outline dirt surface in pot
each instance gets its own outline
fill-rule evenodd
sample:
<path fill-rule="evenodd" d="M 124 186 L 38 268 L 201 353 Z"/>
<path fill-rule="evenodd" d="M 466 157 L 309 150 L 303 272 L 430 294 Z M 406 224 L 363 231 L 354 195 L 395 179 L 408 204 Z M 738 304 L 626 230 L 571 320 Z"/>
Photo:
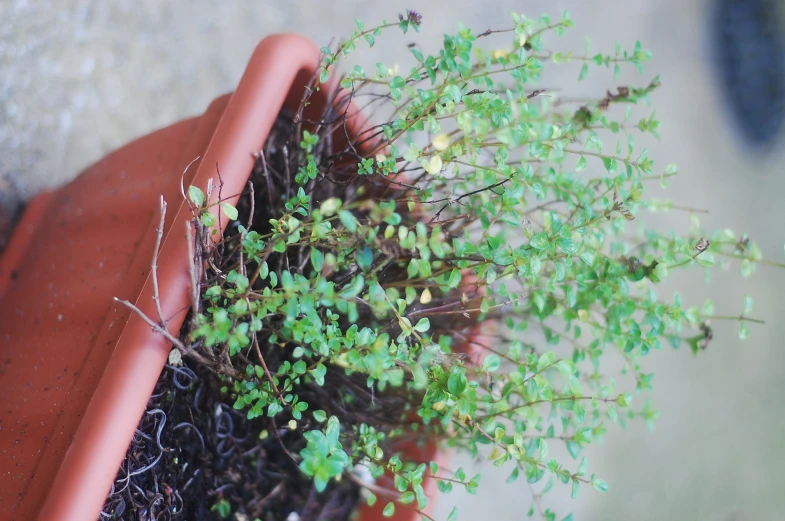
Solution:
<path fill-rule="evenodd" d="M 358 486 L 347 479 L 331 486 L 323 493 L 317 494 L 311 481 L 298 468 L 295 456 L 305 444 L 301 432 L 289 429 L 286 424 L 274 427 L 266 416 L 248 421 L 244 412 L 233 409 L 231 400 L 221 390 L 222 384 L 213 372 L 184 365 L 179 367 L 167 366 L 161 376 L 103 511 L 102 519 L 155 520 L 178 519 L 193 521 L 229 519 L 242 520 L 347 520 L 358 500 Z"/>

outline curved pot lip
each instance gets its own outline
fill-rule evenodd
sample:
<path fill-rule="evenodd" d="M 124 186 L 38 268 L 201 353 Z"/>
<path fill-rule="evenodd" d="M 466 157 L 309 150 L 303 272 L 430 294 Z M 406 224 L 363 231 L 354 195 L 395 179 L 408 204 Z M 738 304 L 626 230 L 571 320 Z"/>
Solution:
<path fill-rule="evenodd" d="M 38 515 L 41 520 L 84 520 L 97 518 L 156 382 L 166 362 L 171 346 L 162 335 L 156 332 L 137 315 L 133 314 L 127 322 Z M 313 76 L 319 63 L 319 49 L 312 41 L 294 34 L 279 34 L 266 37 L 256 48 L 237 89 L 231 97 L 204 154 L 191 184 L 205 188 L 211 178 L 217 184 L 216 164 L 220 166 L 220 180 L 223 184 L 222 194 L 234 194 L 224 199 L 234 204 L 244 188 L 253 166 L 253 152 L 260 149 L 292 88 Z M 177 336 L 190 301 L 186 226 L 190 226 L 191 212 L 186 201 L 166 201 L 177 214 L 163 239 L 158 257 L 158 275 L 160 303 L 164 316 L 171 317 L 166 323 L 167 331 Z M 152 279 L 148 278 L 136 302 L 137 307 L 149 317 L 157 317 Z M 228 223 L 225 218 L 218 219 L 218 204 L 211 208 L 222 230 Z M 215 189 L 209 202 L 215 202 L 219 192 Z"/>

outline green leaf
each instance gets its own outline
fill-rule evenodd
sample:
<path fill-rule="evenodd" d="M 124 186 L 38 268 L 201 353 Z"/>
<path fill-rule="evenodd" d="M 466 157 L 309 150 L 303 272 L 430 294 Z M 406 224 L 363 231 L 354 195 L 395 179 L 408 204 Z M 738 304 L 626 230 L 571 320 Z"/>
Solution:
<path fill-rule="evenodd" d="M 392 78 L 392 79 L 390 83 L 390 87 L 398 89 L 400 89 L 404 87 L 406 83 L 404 78 L 398 75 L 397 75 Z"/>
<path fill-rule="evenodd" d="M 618 170 L 618 165 L 617 161 L 613 158 L 603 157 L 602 161 L 606 169 L 609 174 L 615 174 Z"/>
<path fill-rule="evenodd" d="M 569 376 L 574 374 L 576 369 L 575 364 L 567 360 L 561 360 L 556 363 L 556 367 L 559 372 L 564 375 Z"/>
<path fill-rule="evenodd" d="M 705 267 L 713 266 L 715 262 L 713 254 L 711 252 L 705 251 L 696 257 L 698 263 Z"/>
<path fill-rule="evenodd" d="M 238 211 L 234 206 L 227 202 L 221 203 L 221 208 L 226 216 L 230 219 L 234 221 L 238 219 Z"/>
<path fill-rule="evenodd" d="M 383 516 L 386 517 L 391 517 L 395 512 L 395 506 L 393 502 L 390 502 L 384 507 L 383 512 Z"/>
<path fill-rule="evenodd" d="M 559 239 L 556 243 L 559 248 L 566 254 L 571 255 L 577 252 L 579 247 L 578 243 L 572 240 L 568 239 Z"/>
<path fill-rule="evenodd" d="M 273 417 L 283 410 L 283 407 L 281 406 L 279 402 L 275 401 L 269 404 L 267 413 L 268 417 Z"/>
<path fill-rule="evenodd" d="M 498 370 L 500 366 L 501 362 L 499 356 L 494 354 L 489 354 L 485 359 L 483 363 L 483 369 L 488 372 L 494 372 Z"/>
<path fill-rule="evenodd" d="M 215 215 L 207 211 L 203 211 L 201 217 L 202 223 L 208 228 L 212 228 L 215 224 Z M 212 234 L 218 233 L 218 230 L 213 230 Z"/>
<path fill-rule="evenodd" d="M 339 218 L 344 227 L 350 232 L 352 233 L 356 232 L 357 228 L 357 222 L 355 218 L 349 211 L 345 210 L 340 210 L 338 213 Z"/>
<path fill-rule="evenodd" d="M 747 295 L 746 295 L 744 299 L 744 302 L 742 314 L 745 315 L 749 314 L 752 311 L 753 307 L 753 300 L 751 296 Z"/>
<path fill-rule="evenodd" d="M 450 274 L 448 282 L 448 286 L 451 288 L 456 288 L 460 283 L 462 277 L 460 271 L 457 269 L 453 269 Z"/>
<path fill-rule="evenodd" d="M 584 63 L 581 68 L 578 78 L 578 81 L 581 81 L 585 79 L 588 73 L 588 64 Z"/>
<path fill-rule="evenodd" d="M 218 513 L 219 516 L 224 519 L 230 516 L 231 512 L 231 505 L 229 501 L 225 499 L 221 499 L 211 507 L 210 511 Z"/>
<path fill-rule="evenodd" d="M 749 327 L 745 321 L 741 321 L 739 327 L 739 331 L 738 335 L 739 339 L 744 340 L 748 338 L 750 333 Z"/>
<path fill-rule="evenodd" d="M 204 203 L 204 193 L 198 188 L 194 186 L 188 186 L 188 197 L 197 207 L 201 207 Z"/>
<path fill-rule="evenodd" d="M 365 271 L 370 270 L 373 264 L 373 253 L 370 248 L 362 248 L 357 252 L 356 257 L 358 266 Z"/>
<path fill-rule="evenodd" d="M 596 478 L 591 480 L 592 485 L 594 489 L 600 492 L 607 492 L 608 490 L 608 486 L 606 481 L 599 479 Z"/>
<path fill-rule="evenodd" d="M 316 248 L 312 248 L 311 251 L 310 257 L 313 268 L 318 274 L 322 271 L 324 264 L 324 255 L 321 251 Z"/>
<path fill-rule="evenodd" d="M 576 172 L 580 172 L 586 169 L 588 165 L 587 162 L 586 158 L 582 155 L 581 155 L 576 164 L 575 170 Z"/>
<path fill-rule="evenodd" d="M 655 282 L 661 282 L 667 277 L 668 273 L 668 266 L 664 263 L 659 263 L 652 272 L 650 276 L 651 280 Z"/>
<path fill-rule="evenodd" d="M 578 455 L 580 455 L 580 449 L 581 451 L 580 445 L 574 441 L 570 440 L 568 440 L 565 445 L 573 459 L 577 459 Z"/>
<path fill-rule="evenodd" d="M 753 262 L 748 259 L 743 259 L 740 266 L 740 273 L 743 278 L 747 278 L 754 272 L 755 266 Z"/>
<path fill-rule="evenodd" d="M 419 320 L 415 326 L 414 325 L 414 330 L 420 332 L 427 332 L 430 328 L 430 322 L 428 318 L 427 317 Z"/>
<path fill-rule="evenodd" d="M 577 472 L 578 475 L 584 475 L 586 471 L 588 466 L 588 462 L 586 458 L 582 458 L 582 459 Z"/>
<path fill-rule="evenodd" d="M 530 246 L 539 250 L 547 248 L 548 244 L 548 236 L 546 232 L 540 232 L 533 237 L 530 242 Z"/>
<path fill-rule="evenodd" d="M 335 416 L 331 416 L 328 421 L 325 433 L 326 438 L 328 445 L 332 447 L 336 445 L 340 446 L 338 439 L 340 432 L 340 424 L 339 419 Z"/>
<path fill-rule="evenodd" d="M 415 497 L 415 493 L 412 491 L 406 491 L 398 498 L 398 502 L 404 504 L 408 504 L 414 501 Z"/>
<path fill-rule="evenodd" d="M 463 371 L 457 367 L 454 367 L 451 375 L 448 380 L 448 388 L 449 392 L 455 396 L 459 396 L 463 393 L 466 388 L 468 384 L 468 380 Z"/>
<path fill-rule="evenodd" d="M 539 358 L 537 364 L 537 373 L 552 365 L 555 363 L 555 354 L 553 351 L 549 351 L 542 354 Z"/>
<path fill-rule="evenodd" d="M 458 509 L 457 507 L 453 507 L 453 508 L 449 514 L 446 521 L 456 521 L 458 518 Z"/>
<path fill-rule="evenodd" d="M 327 370 L 325 364 L 319 363 L 309 372 L 319 386 L 324 386 L 324 379 Z"/>
<path fill-rule="evenodd" d="M 454 84 L 450 84 L 445 87 L 444 92 L 444 96 L 456 103 L 460 103 L 462 95 L 459 87 Z"/>
<path fill-rule="evenodd" d="M 282 240 L 279 240 L 273 244 L 273 251 L 277 252 L 278 253 L 282 253 L 286 251 L 287 245 L 286 247 L 286 242 Z"/>
<path fill-rule="evenodd" d="M 318 474 L 314 476 L 314 487 L 316 491 L 320 493 L 324 491 L 329 481 L 322 476 Z"/>
<path fill-rule="evenodd" d="M 585 263 L 590 266 L 593 266 L 596 259 L 596 253 L 590 250 L 586 249 L 580 253 L 579 258 Z"/>

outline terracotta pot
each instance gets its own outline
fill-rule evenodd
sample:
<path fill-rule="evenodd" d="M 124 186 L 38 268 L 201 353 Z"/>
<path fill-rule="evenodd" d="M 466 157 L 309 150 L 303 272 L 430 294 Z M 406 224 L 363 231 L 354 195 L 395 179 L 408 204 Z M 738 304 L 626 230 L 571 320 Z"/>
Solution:
<path fill-rule="evenodd" d="M 181 185 L 205 187 L 212 177 L 217 183 L 216 164 L 220 167 L 223 194 L 241 194 L 254 164 L 252 153 L 261 148 L 282 106 L 295 109 L 320 60 L 318 48 L 306 39 L 291 35 L 274 35 L 263 40 L 254 53 L 235 93 L 216 98 L 202 116 L 188 119 L 138 139 L 104 158 L 62 189 L 40 195 L 29 204 L 0 261 L 0 397 L 0 519 L 96 520 L 172 345 L 113 298 L 133 301 L 147 316 L 156 317 L 150 267 L 159 217 L 160 196 L 169 206 L 158 262 L 159 295 L 168 330 L 177 336 L 190 302 L 186 227 L 192 216 L 181 194 Z M 312 98 L 311 110 L 320 111 L 328 100 L 323 90 Z M 411 455 L 426 460 L 434 458 L 436 448 L 431 444 Z M 373 509 L 363 509 L 363 520 L 381 518 L 382 503 Z M 350 119 L 349 132 L 355 132 L 365 123 L 358 114 Z M 400 508 L 397 521 L 418 517 Z M 186 172 L 186 166 L 201 156 Z"/>

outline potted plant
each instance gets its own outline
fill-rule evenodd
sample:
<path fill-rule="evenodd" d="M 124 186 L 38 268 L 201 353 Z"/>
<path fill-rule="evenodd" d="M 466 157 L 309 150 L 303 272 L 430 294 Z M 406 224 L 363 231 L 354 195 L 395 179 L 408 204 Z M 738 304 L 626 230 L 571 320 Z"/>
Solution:
<path fill-rule="evenodd" d="M 653 288 L 675 269 L 709 269 L 717 258 L 738 259 L 746 275 L 763 259 L 753 242 L 730 232 L 704 233 L 697 224 L 684 233 L 629 232 L 630 222 L 656 204 L 645 196 L 646 183 L 676 175 L 673 166 L 656 175 L 646 151 L 635 152 L 632 131 L 656 133 L 660 124 L 651 115 L 630 124 L 631 109 L 620 121 L 615 112 L 647 98 L 660 82 L 618 87 L 589 103 L 548 97 L 536 86 L 545 62 L 581 62 L 579 79 L 595 64 L 602 67 L 640 66 L 650 55 L 639 47 L 605 56 L 544 51 L 543 38 L 573 26 L 571 20 L 514 16 L 512 28 L 447 35 L 437 57 L 412 47 L 414 64 L 408 74 L 380 64 L 372 74 L 355 67 L 340 80 L 340 90 L 329 87 L 330 71 L 341 58 L 388 28 L 419 29 L 421 16 L 410 10 L 393 23 L 357 30 L 334 50 L 324 49 L 320 68 L 315 48 L 295 37 L 279 37 L 260 46 L 232 99 L 219 98 L 203 117 L 160 132 L 107 158 L 62 192 L 29 207 L 0 265 L 5 285 L 0 291 L 12 311 L 0 327 L 11 347 L 2 385 L 14 394 L 0 434 L 5 442 L 39 427 L 31 419 L 40 410 L 63 410 L 56 428 L 38 438 L 53 435 L 31 480 L 26 475 L 16 518 L 33 518 L 45 497 L 41 518 L 78 519 L 96 516 L 113 480 L 101 517 L 174 517 L 345 519 L 358 504 L 370 505 L 361 516 L 428 517 L 428 491 L 463 486 L 473 493 L 480 479 L 444 464 L 442 449 L 454 448 L 476 454 L 487 446 L 489 459 L 535 487 L 532 513 L 554 480 L 570 485 L 574 496 L 583 484 L 604 492 L 608 485 L 589 471 L 580 449 L 603 434 L 607 421 L 653 420 L 654 410 L 636 401 L 651 383 L 639 360 L 654 349 L 685 344 L 698 353 L 712 338 L 713 304 L 686 308 L 679 298 L 659 299 Z M 73 288 L 101 277 L 99 258 L 62 265 L 65 290 L 40 274 L 59 269 L 51 260 L 79 235 L 112 239 L 99 252 L 138 240 L 132 252 L 122 252 L 108 276 L 115 303 L 107 313 L 108 296 L 79 297 Z M 53 343 L 100 306 L 105 310 L 93 323 L 101 324 L 75 366 Z M 132 198 L 144 192 L 144 221 L 119 239 L 105 204 Z M 618 356 L 636 383 L 618 390 L 599 362 Z M 113 177 L 124 179 L 105 202 L 79 192 Z M 127 169 L 168 164 L 176 174 L 138 181 Z M 564 443 L 575 463 L 548 458 L 548 444 Z M 602 150 L 603 138 L 624 133 L 614 153 Z M 735 319 L 746 338 L 751 301 Z M 46 387 L 66 379 L 71 393 Z M 20 462 L 35 440 L 12 453 Z M 78 221 L 86 211 L 97 218 L 88 227 Z M 489 53 L 481 47 L 495 37 L 501 44 Z M 381 116 L 375 105 L 386 103 L 393 116 Z M 362 108 L 377 124 L 362 121 L 357 108 Z M 135 161 L 148 151 L 153 165 Z M 658 208 L 682 209 L 671 203 L 656 203 Z M 543 519 L 556 516 L 542 507 Z"/>

